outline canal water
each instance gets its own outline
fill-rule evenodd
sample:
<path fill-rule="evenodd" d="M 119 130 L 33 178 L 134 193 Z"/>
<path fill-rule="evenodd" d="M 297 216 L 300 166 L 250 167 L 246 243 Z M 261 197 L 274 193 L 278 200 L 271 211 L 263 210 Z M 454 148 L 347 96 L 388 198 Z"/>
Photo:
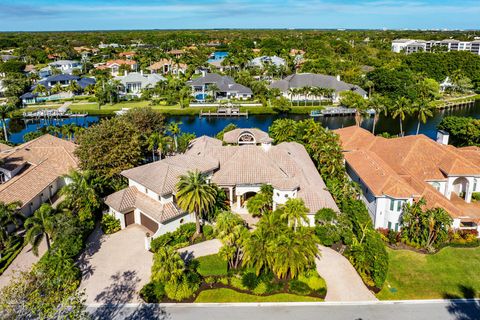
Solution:
<path fill-rule="evenodd" d="M 248 118 L 244 117 L 224 117 L 212 118 L 193 116 L 172 116 L 167 118 L 167 121 L 174 121 L 183 123 L 180 126 L 183 132 L 189 132 L 194 133 L 198 136 L 205 135 L 214 136 L 226 126 L 230 123 L 234 123 L 237 127 L 250 128 L 258 128 L 267 131 L 274 120 L 287 117 L 296 120 L 301 120 L 311 117 L 308 115 L 250 115 Z M 14 143 L 22 143 L 24 135 L 29 132 L 35 131 L 44 126 L 55 125 L 61 125 L 73 123 L 87 127 L 99 121 L 99 117 L 93 116 L 82 118 L 61 119 L 50 121 L 41 120 L 34 122 L 30 121 L 26 123 L 23 119 L 15 119 L 8 122 L 10 135 L 9 136 L 10 141 Z M 420 132 L 432 138 L 436 138 L 437 127 L 444 116 L 460 116 L 471 117 L 480 119 L 480 99 L 474 106 L 464 107 L 454 109 L 442 110 L 436 111 L 433 117 L 428 119 L 426 124 L 421 123 Z M 345 117 L 323 117 L 315 118 L 315 121 L 321 122 L 323 126 L 334 129 L 350 126 L 355 124 L 355 120 L 353 116 L 347 116 Z M 387 132 L 391 134 L 397 134 L 400 132 L 398 119 L 392 119 L 381 115 L 376 127 L 376 133 Z M 417 120 L 412 117 L 407 117 L 403 122 L 403 127 L 407 135 L 416 134 Z M 371 131 L 373 126 L 373 117 L 363 120 L 362 127 Z"/>

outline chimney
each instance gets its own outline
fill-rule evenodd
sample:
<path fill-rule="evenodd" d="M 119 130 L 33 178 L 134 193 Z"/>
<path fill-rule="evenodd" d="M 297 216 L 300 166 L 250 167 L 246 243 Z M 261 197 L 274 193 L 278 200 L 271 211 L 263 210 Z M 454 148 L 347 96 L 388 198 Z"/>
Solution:
<path fill-rule="evenodd" d="M 272 145 L 273 139 L 269 138 L 266 138 L 261 140 L 261 146 L 264 151 L 267 152 L 269 151 Z"/>
<path fill-rule="evenodd" d="M 336 77 L 337 81 L 341 81 L 341 79 L 340 75 L 337 75 Z"/>
<path fill-rule="evenodd" d="M 443 130 L 439 130 L 437 133 L 437 143 L 444 145 L 448 145 L 449 141 L 449 133 Z"/>

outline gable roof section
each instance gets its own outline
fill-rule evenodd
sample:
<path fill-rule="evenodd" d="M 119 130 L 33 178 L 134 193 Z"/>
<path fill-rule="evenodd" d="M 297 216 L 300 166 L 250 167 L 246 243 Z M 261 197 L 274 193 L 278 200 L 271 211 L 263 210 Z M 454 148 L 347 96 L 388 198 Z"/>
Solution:
<path fill-rule="evenodd" d="M 246 134 L 251 134 L 255 139 L 257 144 L 258 143 L 259 143 L 264 139 L 270 138 L 267 132 L 254 128 L 250 128 L 242 129 L 238 128 L 233 130 L 232 130 L 225 133 L 223 138 L 224 142 L 234 144 L 238 143 L 238 140 L 241 135 Z"/>

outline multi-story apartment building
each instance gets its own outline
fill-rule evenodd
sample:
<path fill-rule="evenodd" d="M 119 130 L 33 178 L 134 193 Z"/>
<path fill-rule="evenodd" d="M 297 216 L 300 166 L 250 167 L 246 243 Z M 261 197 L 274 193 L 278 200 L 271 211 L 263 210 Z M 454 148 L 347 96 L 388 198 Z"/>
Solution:
<path fill-rule="evenodd" d="M 453 39 L 448 39 L 439 41 L 437 40 L 431 40 L 427 41 L 423 40 L 401 39 L 397 39 L 392 41 L 392 51 L 398 53 L 403 52 L 407 54 L 418 52 L 444 51 L 448 52 L 453 51 L 468 51 L 478 55 L 480 55 L 480 40 L 468 41 L 461 41 Z"/>

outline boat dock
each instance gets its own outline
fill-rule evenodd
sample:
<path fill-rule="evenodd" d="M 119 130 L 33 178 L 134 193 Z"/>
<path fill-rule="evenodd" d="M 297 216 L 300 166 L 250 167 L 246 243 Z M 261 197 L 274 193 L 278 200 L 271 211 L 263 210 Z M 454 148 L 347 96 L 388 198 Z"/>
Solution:
<path fill-rule="evenodd" d="M 70 103 L 66 103 L 57 109 L 44 109 L 32 112 L 24 112 L 22 117 L 26 120 L 30 120 L 28 119 L 35 120 L 48 119 L 71 118 L 85 117 L 89 115 L 86 113 L 74 113 L 68 112 Z"/>
<path fill-rule="evenodd" d="M 199 117 L 237 117 L 244 116 L 248 118 L 248 111 L 244 112 L 240 112 L 240 108 L 231 107 L 228 107 L 224 108 L 218 108 L 217 111 L 211 112 L 213 111 L 208 111 L 204 112 L 201 110 L 199 114 Z"/>
<path fill-rule="evenodd" d="M 315 110 L 311 111 L 310 116 L 313 117 L 334 116 L 351 116 L 355 115 L 357 111 L 355 108 L 335 107 L 327 107 L 327 108 L 320 110 Z M 371 116 L 375 114 L 375 111 L 372 109 L 370 109 L 366 111 L 366 113 Z"/>

